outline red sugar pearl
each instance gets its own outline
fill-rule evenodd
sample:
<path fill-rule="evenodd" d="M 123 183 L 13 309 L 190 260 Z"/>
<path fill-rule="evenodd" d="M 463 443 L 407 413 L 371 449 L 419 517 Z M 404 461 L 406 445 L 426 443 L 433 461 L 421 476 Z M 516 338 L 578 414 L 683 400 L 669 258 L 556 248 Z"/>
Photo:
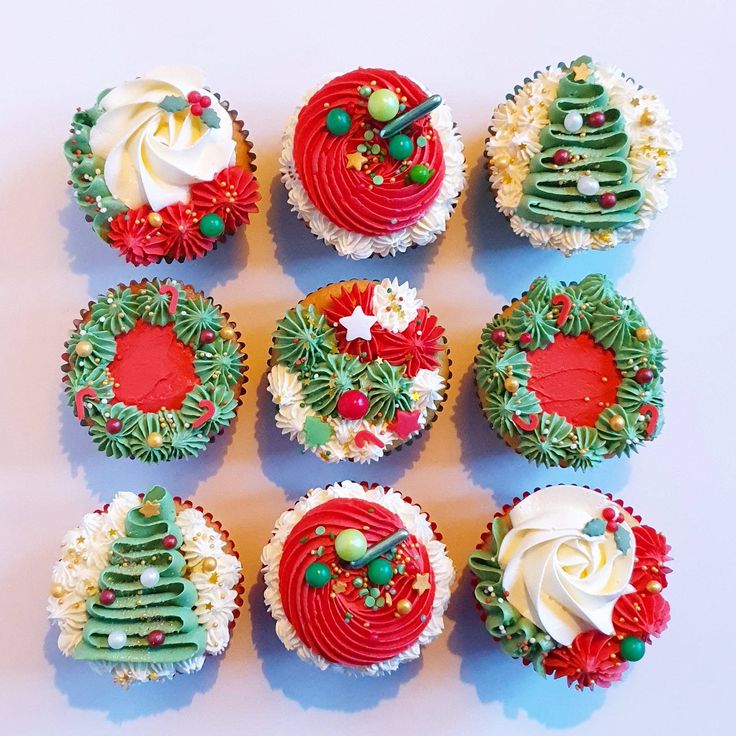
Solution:
<path fill-rule="evenodd" d="M 187 101 L 191 104 L 200 103 L 202 96 L 198 91 L 194 90 L 189 92 L 187 96 Z"/>
<path fill-rule="evenodd" d="M 165 535 L 162 540 L 162 544 L 165 549 L 173 549 L 177 544 L 177 538 L 173 535 Z"/>
<path fill-rule="evenodd" d="M 204 108 L 210 107 L 211 103 L 211 98 L 208 96 L 202 96 L 199 101 L 199 103 L 203 109 Z"/>
<path fill-rule="evenodd" d="M 215 332 L 209 329 L 201 330 L 200 337 L 200 344 L 209 344 L 213 342 L 216 338 Z"/>
<path fill-rule="evenodd" d="M 103 605 L 108 606 L 112 604 L 115 600 L 116 596 L 115 592 L 111 589 L 107 588 L 108 589 L 102 589 L 99 593 L 99 602 Z"/>
<path fill-rule="evenodd" d="M 604 209 L 608 209 L 614 207 L 617 202 L 617 198 L 614 192 L 605 192 L 599 196 L 599 202 L 600 206 Z"/>
<path fill-rule="evenodd" d="M 150 646 L 158 647 L 164 644 L 165 638 L 164 632 L 160 630 L 153 630 L 148 634 L 147 639 Z"/>
<path fill-rule="evenodd" d="M 507 337 L 506 331 L 500 328 L 495 328 L 491 333 L 491 339 L 494 343 L 498 345 L 502 344 L 506 341 Z"/>
<path fill-rule="evenodd" d="M 647 368 L 640 368 L 635 375 L 635 381 L 641 385 L 650 383 L 653 379 L 654 375 L 652 370 Z"/>
<path fill-rule="evenodd" d="M 338 413 L 344 418 L 350 420 L 355 420 L 363 418 L 369 410 L 369 402 L 367 396 L 362 392 L 358 390 L 351 390 L 342 394 L 339 398 L 337 404 Z"/>
<path fill-rule="evenodd" d="M 587 116 L 587 124 L 591 127 L 598 128 L 604 125 L 605 121 L 605 116 L 603 112 L 598 111 L 592 113 Z"/>
<path fill-rule="evenodd" d="M 105 426 L 106 432 L 113 435 L 119 433 L 122 429 L 122 423 L 120 419 L 115 418 L 111 418 L 106 421 Z"/>
<path fill-rule="evenodd" d="M 530 343 L 532 339 L 532 337 L 530 333 L 526 332 L 522 333 L 519 337 L 519 343 L 522 345 L 526 345 Z"/>
<path fill-rule="evenodd" d="M 558 166 L 562 166 L 570 162 L 571 158 L 571 152 L 565 149 L 558 149 L 553 156 L 553 163 Z"/>
<path fill-rule="evenodd" d="M 607 521 L 613 521 L 616 516 L 616 510 L 611 507 L 606 507 L 602 512 L 602 517 Z"/>

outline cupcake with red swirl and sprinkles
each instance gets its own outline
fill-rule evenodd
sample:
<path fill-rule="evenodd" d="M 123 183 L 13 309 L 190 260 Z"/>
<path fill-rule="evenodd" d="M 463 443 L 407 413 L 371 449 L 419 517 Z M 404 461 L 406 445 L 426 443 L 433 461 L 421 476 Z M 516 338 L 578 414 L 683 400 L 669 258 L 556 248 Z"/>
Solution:
<path fill-rule="evenodd" d="M 92 106 L 75 112 L 64 151 L 71 168 L 70 182 L 78 204 L 98 235 L 133 265 L 190 260 L 207 254 L 258 211 L 259 192 L 248 134 L 227 101 L 205 87 L 201 71 L 187 67 L 163 67 L 100 93 Z"/>
<path fill-rule="evenodd" d="M 276 621 L 276 632 L 285 647 L 321 669 L 334 668 L 350 674 L 375 676 L 392 672 L 401 664 L 420 657 L 422 647 L 441 634 L 455 571 L 435 526 L 421 509 L 394 489 L 345 481 L 325 488 L 312 489 L 277 520 L 271 539 L 262 552 L 266 605 Z"/>
<path fill-rule="evenodd" d="M 354 259 L 394 255 L 414 246 L 430 244 L 444 231 L 466 181 L 463 145 L 449 109 L 439 95 L 428 94 L 418 83 L 392 70 L 361 68 L 333 78 L 308 97 L 288 123 L 283 138 L 281 170 L 291 207 L 316 236 L 335 248 L 339 254 Z"/>
<path fill-rule="evenodd" d="M 488 631 L 505 653 L 531 667 L 540 675 L 566 679 L 568 684 L 580 689 L 609 686 L 620 679 L 629 665 L 644 658 L 648 646 L 668 627 L 671 607 L 661 593 L 668 583 L 670 548 L 663 534 L 642 523 L 641 518 L 609 494 L 576 485 L 559 485 L 542 488 L 517 498 L 494 517 L 475 552 L 470 555 L 469 565 L 474 577 L 474 594 Z"/>
<path fill-rule="evenodd" d="M 326 462 L 352 461 L 371 462 L 413 440 L 436 419 L 444 401 L 450 376 L 450 358 L 443 328 L 408 283 L 400 284 L 397 279 L 378 281 L 354 280 L 328 285 L 312 293 L 285 314 L 274 331 L 268 382 L 268 389 L 277 408 L 276 423 L 281 431 Z"/>

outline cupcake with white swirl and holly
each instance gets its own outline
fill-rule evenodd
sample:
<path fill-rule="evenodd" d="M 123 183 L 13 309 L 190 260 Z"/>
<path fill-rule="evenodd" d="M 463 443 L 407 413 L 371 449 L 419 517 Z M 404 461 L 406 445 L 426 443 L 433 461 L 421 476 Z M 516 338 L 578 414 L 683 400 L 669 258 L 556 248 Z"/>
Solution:
<path fill-rule="evenodd" d="M 494 111 L 486 147 L 491 185 L 498 209 L 508 218 L 515 234 L 527 237 L 534 247 L 558 249 L 567 255 L 586 249 L 602 250 L 636 239 L 668 204 L 665 186 L 676 174 L 674 157 L 681 147 L 680 137 L 672 128 L 669 112 L 657 95 L 633 81 L 617 67 L 601 64 L 584 55 L 571 63 L 546 68 L 521 84 Z"/>
<path fill-rule="evenodd" d="M 435 420 L 445 399 L 450 373 L 449 351 L 443 328 L 408 283 L 400 284 L 397 279 L 378 281 L 354 280 L 332 284 L 315 291 L 286 313 L 274 332 L 268 381 L 268 389 L 277 408 L 276 424 L 283 433 L 326 462 L 352 461 L 371 462 L 413 440 Z"/>
<path fill-rule="evenodd" d="M 307 97 L 285 128 L 280 166 L 290 205 L 315 235 L 342 255 L 354 259 L 393 255 L 433 242 L 444 231 L 466 181 L 463 145 L 450 110 L 439 95 L 427 93 L 418 83 L 394 71 L 374 68 L 360 68 L 333 78 Z"/>
<path fill-rule="evenodd" d="M 203 509 L 169 494 L 165 489 L 155 486 L 145 494 L 119 492 L 105 508 L 85 515 L 80 524 L 64 535 L 59 562 L 54 565 L 48 605 L 49 618 L 59 628 L 58 645 L 63 655 L 89 663 L 97 673 L 110 675 L 114 683 L 126 687 L 134 683 L 168 680 L 179 674 L 191 674 L 202 669 L 208 657 L 221 655 L 227 648 L 243 597 L 241 564 L 228 533 Z"/>
<path fill-rule="evenodd" d="M 608 494 L 577 485 L 558 485 L 539 489 L 513 501 L 494 517 L 475 552 L 470 555 L 469 564 L 474 577 L 474 593 L 487 630 L 507 654 L 531 666 L 539 675 L 565 679 L 578 689 L 607 687 L 620 679 L 631 663 L 640 661 L 655 638 L 660 636 L 670 621 L 670 606 L 661 593 L 668 583 L 670 548 L 664 536 L 646 524 L 631 509 Z"/>
<path fill-rule="evenodd" d="M 190 67 L 171 67 L 156 68 L 143 76 L 101 92 L 93 106 L 76 111 L 63 150 L 72 170 L 68 183 L 73 187 L 76 201 L 98 235 L 133 265 L 189 260 L 205 255 L 250 220 L 260 198 L 249 134 L 227 102 L 206 87 L 201 71 Z"/>

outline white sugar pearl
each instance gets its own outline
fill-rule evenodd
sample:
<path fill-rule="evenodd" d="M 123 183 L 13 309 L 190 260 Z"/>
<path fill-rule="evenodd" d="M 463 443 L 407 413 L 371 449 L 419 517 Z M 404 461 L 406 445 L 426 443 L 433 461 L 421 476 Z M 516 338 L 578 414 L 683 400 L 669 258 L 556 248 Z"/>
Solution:
<path fill-rule="evenodd" d="M 126 644 L 127 640 L 127 636 L 124 631 L 118 630 L 112 630 L 109 634 L 107 638 L 108 646 L 112 649 L 118 650 L 123 648 Z"/>
<path fill-rule="evenodd" d="M 143 587 L 150 588 L 158 584 L 160 577 L 158 570 L 152 567 L 148 567 L 143 570 L 140 576 L 140 582 Z"/>
<path fill-rule="evenodd" d="M 563 125 L 564 125 L 565 130 L 571 133 L 576 133 L 583 127 L 583 118 L 581 114 L 577 112 L 570 112 L 565 116 Z"/>
<path fill-rule="evenodd" d="M 600 184 L 593 176 L 583 175 L 577 180 L 577 188 L 580 193 L 586 196 L 593 196 L 599 193 L 600 188 Z"/>

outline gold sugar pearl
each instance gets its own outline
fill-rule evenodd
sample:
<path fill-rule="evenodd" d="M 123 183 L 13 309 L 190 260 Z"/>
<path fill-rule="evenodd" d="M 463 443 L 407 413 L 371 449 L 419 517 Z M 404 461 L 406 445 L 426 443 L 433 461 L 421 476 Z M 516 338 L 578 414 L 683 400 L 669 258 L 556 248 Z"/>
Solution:
<path fill-rule="evenodd" d="M 518 380 L 512 376 L 508 376 L 504 382 L 504 386 L 506 390 L 513 394 L 518 390 L 520 385 Z"/>
<path fill-rule="evenodd" d="M 217 560 L 212 557 L 205 557 L 202 562 L 202 569 L 206 572 L 214 572 L 217 567 Z"/>
<path fill-rule="evenodd" d="M 645 326 L 641 326 L 636 329 L 635 335 L 638 340 L 643 342 L 649 339 L 652 335 L 651 330 Z"/>
<path fill-rule="evenodd" d="M 147 437 L 146 441 L 148 446 L 154 449 L 162 447 L 163 442 L 163 438 L 161 434 L 157 432 L 151 432 Z"/>
<path fill-rule="evenodd" d="M 148 216 L 148 223 L 153 227 L 159 227 L 163 224 L 163 219 L 161 215 L 157 212 L 151 212 Z"/>
<path fill-rule="evenodd" d="M 613 431 L 620 431 L 624 428 L 626 423 L 624 417 L 619 415 L 613 415 L 609 420 L 609 425 Z"/>
<path fill-rule="evenodd" d="M 230 340 L 234 339 L 235 335 L 235 331 L 230 325 L 223 327 L 220 331 L 220 337 L 224 340 Z"/>
<path fill-rule="evenodd" d="M 93 347 L 92 343 L 86 340 L 80 340 L 75 347 L 75 353 L 80 357 L 86 357 L 90 356 L 93 351 Z"/>
<path fill-rule="evenodd" d="M 51 585 L 50 592 L 51 596 L 55 598 L 60 598 L 64 595 L 65 591 L 64 587 L 59 583 L 54 583 Z"/>
<path fill-rule="evenodd" d="M 646 585 L 646 590 L 650 593 L 656 594 L 662 592 L 662 585 L 659 581 L 655 580 L 650 580 Z"/>
<path fill-rule="evenodd" d="M 412 603 L 407 599 L 400 599 L 396 604 L 396 611 L 400 616 L 404 616 L 410 613 L 412 607 Z"/>
<path fill-rule="evenodd" d="M 656 123 L 657 121 L 656 115 L 649 109 L 645 109 L 640 118 L 640 124 L 644 126 L 650 126 Z"/>

